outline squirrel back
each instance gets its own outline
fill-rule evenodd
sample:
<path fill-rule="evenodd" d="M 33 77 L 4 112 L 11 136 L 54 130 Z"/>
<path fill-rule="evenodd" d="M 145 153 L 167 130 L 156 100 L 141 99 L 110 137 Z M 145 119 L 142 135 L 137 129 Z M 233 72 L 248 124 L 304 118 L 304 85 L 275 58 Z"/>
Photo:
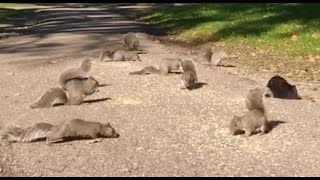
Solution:
<path fill-rule="evenodd" d="M 84 78 L 88 77 L 87 73 L 91 70 L 92 66 L 92 63 L 90 59 L 84 59 L 81 64 L 78 68 L 70 68 L 61 73 L 60 77 L 59 78 L 59 82 L 61 86 L 65 89 L 65 85 L 68 80 L 76 78 Z"/>
<path fill-rule="evenodd" d="M 152 66 L 148 66 L 139 71 L 134 71 L 129 73 L 129 75 L 139 75 L 154 74 L 159 74 L 160 72 L 158 69 Z"/>
<path fill-rule="evenodd" d="M 53 87 L 55 88 L 51 88 L 42 95 L 40 99 L 36 102 L 30 105 L 30 108 L 45 108 L 52 107 L 57 100 L 60 100 L 63 104 L 67 103 L 68 99 L 65 91 L 62 89 L 58 87 Z"/>

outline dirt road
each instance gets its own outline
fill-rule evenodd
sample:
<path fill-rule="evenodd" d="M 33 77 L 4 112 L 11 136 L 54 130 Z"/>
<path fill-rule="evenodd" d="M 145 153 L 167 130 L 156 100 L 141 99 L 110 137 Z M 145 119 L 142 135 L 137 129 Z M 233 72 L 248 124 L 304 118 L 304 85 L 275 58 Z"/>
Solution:
<path fill-rule="evenodd" d="M 226 105 L 235 113 L 245 113 L 244 97 L 250 88 L 261 86 L 265 86 L 272 74 L 264 74 L 239 67 L 233 68 L 209 68 L 198 62 L 199 81 L 207 84 L 200 88 L 192 91 L 178 89 L 179 75 L 173 75 L 162 77 L 156 75 L 142 76 L 129 76 L 128 72 L 140 69 L 148 65 L 157 66 L 163 57 L 179 57 L 183 59 L 189 59 L 186 49 L 172 46 L 164 46 L 153 41 L 144 34 L 144 26 L 129 20 L 107 8 L 83 8 L 70 5 L 67 7 L 57 7 L 38 9 L 42 12 L 41 23 L 33 27 L 28 34 L 11 38 L 0 44 L 0 75 L 1 89 L 0 116 L 2 124 L 13 124 L 23 127 L 39 122 L 45 122 L 56 124 L 69 118 L 80 118 L 91 121 L 110 122 L 120 134 L 119 139 L 106 139 L 100 143 L 88 144 L 88 140 L 74 141 L 48 146 L 43 142 L 19 144 L 13 144 L 9 146 L 1 146 L 1 165 L 5 176 L 320 176 L 320 162 L 319 93 L 303 82 L 291 82 L 298 85 L 299 93 L 303 96 L 313 96 L 317 102 L 306 101 L 270 99 L 267 105 L 272 123 L 276 125 L 267 135 L 255 135 L 249 138 L 230 135 L 226 125 L 233 114 L 226 109 Z M 100 82 L 110 84 L 102 88 L 87 99 L 95 99 L 112 98 L 109 100 L 75 106 L 62 106 L 46 109 L 28 109 L 29 105 L 36 100 L 49 88 L 58 86 L 58 76 L 65 68 L 77 66 L 85 56 L 94 59 L 92 73 Z M 114 62 L 102 63 L 98 62 L 99 52 L 110 44 L 120 41 L 122 34 L 130 31 L 139 33 L 144 48 L 151 52 L 141 55 L 142 62 Z"/>

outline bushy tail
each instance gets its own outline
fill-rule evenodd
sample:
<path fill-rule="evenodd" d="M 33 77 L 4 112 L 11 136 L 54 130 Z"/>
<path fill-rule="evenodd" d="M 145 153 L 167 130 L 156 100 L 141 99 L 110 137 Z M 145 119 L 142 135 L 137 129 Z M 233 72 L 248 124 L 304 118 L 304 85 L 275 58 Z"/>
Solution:
<path fill-rule="evenodd" d="M 47 137 L 51 130 L 54 126 L 50 124 L 46 123 L 38 123 L 34 125 L 26 128 L 22 128 L 11 125 L 10 126 L 2 127 L 0 131 L 0 140 L 4 143 L 23 142 L 33 142 L 41 139 L 45 139 Z"/>
<path fill-rule="evenodd" d="M 39 140 L 45 139 L 51 131 L 51 130 L 54 126 L 50 124 L 46 123 L 38 123 L 34 125 L 25 129 L 25 131 L 24 135 L 21 139 L 21 142 L 33 142 Z"/>
<path fill-rule="evenodd" d="M 86 59 L 83 60 L 81 64 L 80 68 L 82 71 L 83 72 L 87 73 L 91 70 L 92 64 L 91 60 L 86 58 Z"/>
<path fill-rule="evenodd" d="M 265 97 L 273 97 L 273 94 L 269 88 L 265 87 L 261 88 L 256 88 L 249 90 L 246 100 L 246 106 L 248 110 L 258 110 L 262 112 L 266 112 L 265 111 L 264 101 Z"/>
<path fill-rule="evenodd" d="M 64 90 L 58 87 L 54 88 L 51 88 L 43 94 L 43 96 L 35 103 L 30 105 L 30 108 L 34 109 L 35 108 L 45 108 L 52 107 L 54 104 L 56 100 L 58 100 L 62 101 L 62 103 L 66 104 L 68 100 L 66 93 Z"/>

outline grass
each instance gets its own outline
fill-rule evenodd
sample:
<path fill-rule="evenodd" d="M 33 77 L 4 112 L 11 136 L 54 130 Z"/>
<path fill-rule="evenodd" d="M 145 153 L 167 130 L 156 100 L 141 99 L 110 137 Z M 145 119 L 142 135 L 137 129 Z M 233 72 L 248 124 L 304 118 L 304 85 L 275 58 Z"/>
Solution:
<path fill-rule="evenodd" d="M 7 23 L 9 18 L 13 18 L 18 16 L 28 11 L 30 10 L 20 10 L 10 9 L 10 8 L 22 6 L 34 6 L 33 4 L 17 3 L 0 3 L 0 23 Z"/>
<path fill-rule="evenodd" d="M 289 53 L 291 55 L 311 55 L 320 54 L 320 3 L 250 3 L 252 4 L 227 3 L 223 4 L 207 3 L 208 4 L 174 7 L 175 6 L 158 9 L 153 9 L 136 14 L 139 20 L 147 21 L 153 24 L 167 28 L 173 33 L 177 34 L 180 39 L 195 43 L 204 43 L 210 41 L 223 41 L 227 43 L 238 42 L 242 42 L 250 46 L 271 47 L 278 51 Z M 293 40 L 291 36 L 298 36 L 297 40 Z"/>
<path fill-rule="evenodd" d="M 0 8 L 8 8 L 12 7 L 27 6 L 36 6 L 34 4 L 26 3 L 0 3 Z"/>

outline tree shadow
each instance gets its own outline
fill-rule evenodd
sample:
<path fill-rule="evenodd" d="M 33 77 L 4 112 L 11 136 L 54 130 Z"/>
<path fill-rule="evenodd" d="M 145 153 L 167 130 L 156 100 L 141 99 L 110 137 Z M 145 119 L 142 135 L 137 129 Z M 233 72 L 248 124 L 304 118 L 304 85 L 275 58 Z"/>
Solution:
<path fill-rule="evenodd" d="M 306 26 L 290 34 L 289 37 L 293 34 L 306 29 L 306 28 L 316 30 L 320 27 L 318 20 L 320 20 L 320 4 L 316 3 L 293 3 L 295 4 L 285 3 L 282 4 L 278 3 L 230 3 L 219 3 L 221 4 L 210 3 L 206 4 L 187 7 L 177 7 L 161 10 L 156 10 L 157 14 L 153 15 L 153 11 L 149 12 L 142 12 L 141 15 L 152 15 L 146 18 L 147 21 L 156 22 L 154 25 L 164 26 L 170 30 L 177 30 L 178 32 L 183 29 L 191 29 L 206 23 L 221 22 L 231 22 L 228 26 L 223 27 L 212 35 L 211 40 L 216 41 L 230 37 L 238 37 L 259 36 L 275 28 L 275 27 L 284 23 L 292 22 L 296 22 Z M 244 18 L 239 17 L 239 12 L 244 16 L 248 15 L 248 18 Z M 283 38 L 287 38 L 287 34 L 282 34 Z M 255 18 L 249 18 L 252 14 Z M 266 16 L 260 16 L 264 14 Z"/>

